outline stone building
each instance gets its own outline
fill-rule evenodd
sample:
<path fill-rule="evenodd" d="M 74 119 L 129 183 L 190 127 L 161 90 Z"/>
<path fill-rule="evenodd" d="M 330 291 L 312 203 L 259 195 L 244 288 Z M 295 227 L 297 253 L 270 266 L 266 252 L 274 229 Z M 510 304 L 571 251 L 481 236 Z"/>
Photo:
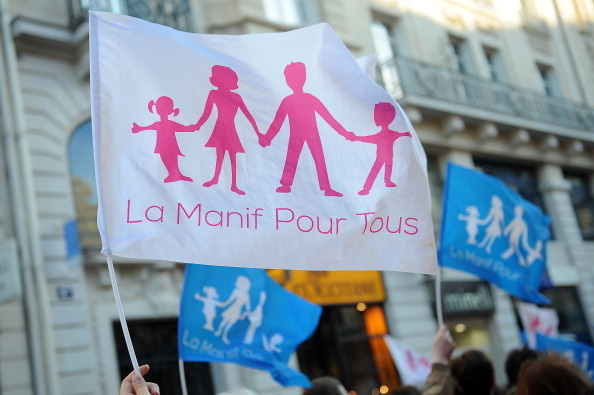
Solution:
<path fill-rule="evenodd" d="M 439 225 L 445 164 L 452 161 L 499 177 L 551 216 L 553 238 L 548 246 L 548 266 L 554 288 L 546 291 L 559 315 L 561 335 L 591 344 L 594 334 L 594 268 L 588 257 L 594 254 L 594 96 L 588 87 L 594 85 L 594 2 L 588 0 L 217 0 L 0 0 L 0 394 L 87 394 L 116 393 L 122 375 L 132 368 L 122 335 L 108 273 L 95 226 L 96 201 L 92 170 L 87 11 L 91 9 L 122 13 L 195 33 L 240 34 L 283 31 L 319 22 L 329 23 L 356 57 L 378 53 L 377 79 L 407 112 L 427 152 L 435 221 Z M 381 337 L 388 332 L 428 356 L 436 324 L 433 308 L 433 279 L 420 275 L 390 272 L 360 274 L 325 272 L 294 273 L 270 272 L 273 277 L 293 291 L 332 288 L 342 290 L 331 296 L 312 293 L 304 296 L 325 307 L 318 332 L 293 357 L 292 364 L 310 376 L 333 374 L 358 394 L 380 394 L 399 384 L 398 374 Z M 164 392 L 179 393 L 176 339 L 176 318 L 184 265 L 172 262 L 141 262 L 121 259 L 115 262 L 124 307 L 139 362 L 148 362 Z M 481 348 L 494 360 L 499 384 L 506 382 L 502 367 L 507 352 L 520 345 L 520 328 L 512 298 L 501 290 L 462 272 L 443 270 L 444 321 L 452 328 L 460 349 Z M 261 394 L 300 394 L 300 388 L 280 388 L 266 373 L 226 364 L 185 364 L 190 393 L 213 394 L 246 386 Z"/>

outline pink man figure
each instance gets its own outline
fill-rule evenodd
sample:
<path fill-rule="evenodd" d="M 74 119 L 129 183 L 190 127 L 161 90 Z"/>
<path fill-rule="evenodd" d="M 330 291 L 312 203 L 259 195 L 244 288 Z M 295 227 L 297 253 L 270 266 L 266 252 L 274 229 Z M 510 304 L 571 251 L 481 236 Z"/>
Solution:
<path fill-rule="evenodd" d="M 363 188 L 357 193 L 360 195 L 368 195 L 377 176 L 383 166 L 385 170 L 384 177 L 384 183 L 386 187 L 394 187 L 398 186 L 391 180 L 394 156 L 393 149 L 396 140 L 405 136 L 412 137 L 410 132 L 401 133 L 390 129 L 389 125 L 393 122 L 396 117 L 396 109 L 392 104 L 382 102 L 375 104 L 374 113 L 375 124 L 381 128 L 379 132 L 373 135 L 365 136 L 355 136 L 348 138 L 353 141 L 358 141 L 376 144 L 376 159 L 364 184 Z"/>
<path fill-rule="evenodd" d="M 316 114 L 320 115 L 332 128 L 345 138 L 354 134 L 349 132 L 336 121 L 321 101 L 310 93 L 303 92 L 306 79 L 306 66 L 300 62 L 293 62 L 285 67 L 284 73 L 287 84 L 293 93 L 283 99 L 267 132 L 260 139 L 260 143 L 263 147 L 269 146 L 274 138 L 279 132 L 284 120 L 288 119 L 290 132 L 286 159 L 279 187 L 275 191 L 279 193 L 287 193 L 291 191 L 299 158 L 304 145 L 307 144 L 315 163 L 320 189 L 324 191 L 325 196 L 344 196 L 331 188 L 322 146 L 316 119 Z"/>
<path fill-rule="evenodd" d="M 181 110 L 174 108 L 173 100 L 169 97 L 165 96 L 160 96 L 155 103 L 152 99 L 148 104 L 148 109 L 152 113 L 154 108 L 160 117 L 160 120 L 148 126 L 141 126 L 133 122 L 132 133 L 136 133 L 146 130 L 156 130 L 156 143 L 154 152 L 159 154 L 164 165 L 168 172 L 168 176 L 164 180 L 165 183 L 180 181 L 188 181 L 193 182 L 192 178 L 185 176 L 180 172 L 178 164 L 178 157 L 183 155 L 178 145 L 175 135 L 176 132 L 192 132 L 196 130 L 195 125 L 182 125 L 174 121 L 168 119 L 170 115 L 177 116 Z"/>
<path fill-rule="evenodd" d="M 237 187 L 237 169 L 236 154 L 245 152 L 238 135 L 234 120 L 238 110 L 241 110 L 251 124 L 259 138 L 261 136 L 254 118 L 248 110 L 241 96 L 231 90 L 238 89 L 238 76 L 230 67 L 216 65 L 211 68 L 212 73 L 210 80 L 211 84 L 217 88 L 209 92 L 203 113 L 196 124 L 196 128 L 200 129 L 210 116 L 215 105 L 217 109 L 217 118 L 211 135 L 205 146 L 216 148 L 216 162 L 213 178 L 202 185 L 206 188 L 218 183 L 225 153 L 228 153 L 231 165 L 231 191 L 244 196 L 245 192 Z"/>

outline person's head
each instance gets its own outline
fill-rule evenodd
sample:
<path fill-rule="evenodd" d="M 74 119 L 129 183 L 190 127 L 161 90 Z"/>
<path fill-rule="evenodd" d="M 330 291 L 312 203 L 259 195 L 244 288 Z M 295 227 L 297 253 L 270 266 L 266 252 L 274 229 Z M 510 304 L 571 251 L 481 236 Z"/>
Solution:
<path fill-rule="evenodd" d="M 594 395 L 594 383 L 593 383 L 583 391 L 581 395 Z"/>
<path fill-rule="evenodd" d="M 422 393 L 417 387 L 411 386 L 403 386 L 388 392 L 388 394 L 386 395 L 422 395 Z"/>
<path fill-rule="evenodd" d="M 248 277 L 241 275 L 237 277 L 235 284 L 236 288 L 240 290 L 245 292 L 249 291 L 251 287 L 251 283 Z"/>
<path fill-rule="evenodd" d="M 339 380 L 333 377 L 328 376 L 324 376 L 311 380 L 312 386 L 311 388 L 305 388 L 302 395 L 348 395 L 347 391 Z"/>
<path fill-rule="evenodd" d="M 495 383 L 494 369 L 492 363 L 484 353 L 478 350 L 469 350 L 450 361 L 450 368 L 452 376 L 454 380 L 455 394 L 489 395 Z"/>
<path fill-rule="evenodd" d="M 230 68 L 225 66 L 216 65 L 211 68 L 212 76 L 211 74 L 210 81 L 213 86 L 220 88 L 233 90 L 238 88 L 238 77 L 236 73 Z"/>
<path fill-rule="evenodd" d="M 508 387 L 510 388 L 516 385 L 518 373 L 523 363 L 527 361 L 536 359 L 539 357 L 540 353 L 527 347 L 519 349 L 515 349 L 509 352 L 505 362 L 505 370 L 508 382 Z"/>
<path fill-rule="evenodd" d="M 173 101 L 170 97 L 164 96 L 160 96 L 156 101 L 152 100 L 148 103 L 148 108 L 151 113 L 153 112 L 153 109 L 156 109 L 156 113 L 161 116 L 165 117 L 171 115 L 177 116 L 179 113 L 179 109 L 174 107 Z"/>
<path fill-rule="evenodd" d="M 302 90 L 306 80 L 306 71 L 305 64 L 301 62 L 292 62 L 286 66 L 284 70 L 284 73 L 287 84 L 291 89 L 295 91 Z"/>
<path fill-rule="evenodd" d="M 395 119 L 396 115 L 396 110 L 392 104 L 385 102 L 380 102 L 375 105 L 374 110 L 374 118 L 376 126 L 387 126 Z"/>
<path fill-rule="evenodd" d="M 586 375 L 582 372 L 578 366 L 559 354 L 553 353 L 547 353 L 537 359 L 525 362 L 520 369 L 517 380 L 516 389 L 516 395 L 530 395 L 534 394 L 543 395 L 574 394 L 581 394 L 586 390 L 591 383 Z"/>

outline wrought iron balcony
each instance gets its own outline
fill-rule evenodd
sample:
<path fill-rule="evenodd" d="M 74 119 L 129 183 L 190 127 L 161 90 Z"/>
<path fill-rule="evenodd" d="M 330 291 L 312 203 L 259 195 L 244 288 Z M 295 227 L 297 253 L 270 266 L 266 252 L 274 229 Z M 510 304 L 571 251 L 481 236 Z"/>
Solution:
<path fill-rule="evenodd" d="M 446 68 L 402 57 L 398 57 L 380 65 L 380 75 L 386 90 L 396 96 L 406 97 L 412 95 L 421 96 L 455 103 L 512 116 L 553 124 L 580 131 L 594 131 L 594 109 L 583 104 L 569 101 L 562 98 L 549 96 L 510 85 L 468 75 Z"/>
<path fill-rule="evenodd" d="M 90 10 L 99 11 L 104 11 L 125 14 L 143 19 L 152 22 L 168 26 L 178 30 L 187 31 L 193 31 L 192 18 L 189 4 L 189 0 L 67 0 L 71 27 L 75 28 L 81 23 L 85 21 Z"/>

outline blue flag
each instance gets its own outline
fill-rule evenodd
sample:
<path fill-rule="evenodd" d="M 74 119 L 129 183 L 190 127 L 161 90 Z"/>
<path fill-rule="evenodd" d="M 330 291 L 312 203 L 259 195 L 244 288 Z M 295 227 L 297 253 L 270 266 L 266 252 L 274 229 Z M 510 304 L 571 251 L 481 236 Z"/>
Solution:
<path fill-rule="evenodd" d="M 444 195 L 439 262 L 441 266 L 448 267 L 471 273 L 498 286 L 510 294 L 523 300 L 537 304 L 549 304 L 550 300 L 538 292 L 546 267 L 546 244 L 550 237 L 549 225 L 550 220 L 539 207 L 527 201 L 497 178 L 453 164 L 449 162 Z"/>
<path fill-rule="evenodd" d="M 236 268 L 187 264 L 180 307 L 178 331 L 179 358 L 185 361 L 204 362 L 229 362 L 261 370 L 269 371 L 274 379 L 284 386 L 311 387 L 310 381 L 305 375 L 287 366 L 288 360 L 299 344 L 311 336 L 317 326 L 321 313 L 321 307 L 311 303 L 287 291 L 269 277 L 263 269 Z"/>
<path fill-rule="evenodd" d="M 549 337 L 539 333 L 536 333 L 536 349 L 542 351 L 552 351 L 563 355 L 576 364 L 589 376 L 590 380 L 594 380 L 594 347 L 577 341 Z"/>

